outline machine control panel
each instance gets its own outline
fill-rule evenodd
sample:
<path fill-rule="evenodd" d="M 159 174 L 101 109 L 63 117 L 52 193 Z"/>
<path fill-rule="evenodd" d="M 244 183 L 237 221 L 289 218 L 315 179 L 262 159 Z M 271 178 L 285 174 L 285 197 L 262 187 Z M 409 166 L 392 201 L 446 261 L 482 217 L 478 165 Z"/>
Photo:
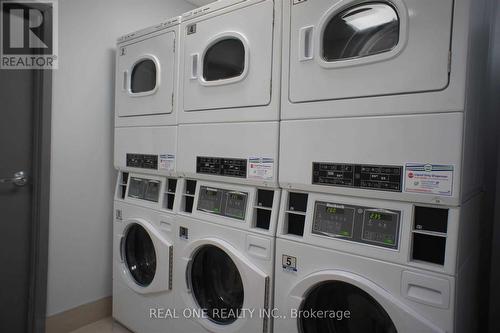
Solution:
<path fill-rule="evenodd" d="M 248 197 L 248 193 L 204 186 L 201 185 L 199 195 L 197 209 L 204 212 L 210 213 L 241 220 L 245 219 Z"/>
<path fill-rule="evenodd" d="M 145 169 L 150 169 L 157 170 L 158 168 L 158 156 L 156 155 L 140 154 L 135 154 L 127 153 L 126 158 L 126 166 L 129 167 Z"/>
<path fill-rule="evenodd" d="M 136 199 L 144 200 L 154 202 L 159 202 L 160 190 L 161 186 L 161 182 L 157 180 L 147 179 L 142 178 L 132 177 L 129 184 L 128 197 Z"/>
<path fill-rule="evenodd" d="M 242 178 L 246 178 L 247 172 L 247 160 L 245 159 L 224 158 L 218 157 L 203 157 L 197 156 L 196 173 L 233 177 Z"/>
<path fill-rule="evenodd" d="M 347 187 L 386 191 L 402 192 L 402 184 L 403 166 L 397 166 L 363 165 L 351 164 L 325 163 L 313 162 L 312 184 Z"/>
<path fill-rule="evenodd" d="M 392 249 L 397 249 L 399 241 L 400 217 L 402 212 L 398 211 L 358 206 L 354 206 L 317 201 L 315 204 L 312 232 L 314 234 L 335 238 L 339 238 L 356 242 L 379 246 Z"/>

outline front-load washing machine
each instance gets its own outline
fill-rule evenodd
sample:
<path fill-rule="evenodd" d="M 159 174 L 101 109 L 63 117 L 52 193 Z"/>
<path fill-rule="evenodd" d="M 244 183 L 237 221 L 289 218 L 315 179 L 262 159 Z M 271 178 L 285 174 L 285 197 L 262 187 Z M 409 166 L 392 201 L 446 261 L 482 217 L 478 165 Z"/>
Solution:
<path fill-rule="evenodd" d="M 274 332 L 301 333 L 333 332 L 348 333 L 382 332 L 389 333 L 397 332 L 412 333 L 477 332 L 478 296 L 478 270 L 480 233 L 485 229 L 478 212 L 481 196 L 474 197 L 459 208 L 451 208 L 313 193 L 283 191 L 278 226 L 276 252 Z"/>
<path fill-rule="evenodd" d="M 173 332 L 173 324 L 165 314 L 174 307 L 174 294 L 173 259 L 175 235 L 173 210 L 175 209 L 176 179 L 167 179 L 162 177 L 140 174 L 132 174 L 120 172 L 118 179 L 114 204 L 113 241 L 113 318 L 136 333 L 156 333 Z"/>
<path fill-rule="evenodd" d="M 181 320 L 175 321 L 175 332 L 239 332 L 272 332 L 272 319 L 269 314 L 273 302 L 274 240 L 280 196 L 280 190 L 259 189 L 255 187 L 200 181 L 186 180 L 185 189 L 186 196 L 192 196 L 194 190 L 194 203 L 187 208 L 183 205 L 176 220 L 177 236 L 174 275 L 180 285 L 176 292 L 175 308 Z"/>
<path fill-rule="evenodd" d="M 486 120 L 482 95 L 488 42 L 488 20 L 484 20 L 486 1 L 454 0 L 433 1 L 403 0 L 361 1 L 355 0 L 319 0 L 315 1 L 288 1 L 284 3 L 284 24 L 283 79 L 280 133 L 280 159 L 279 182 L 282 187 L 309 191 L 437 204 L 459 205 L 480 191 L 483 183 L 484 137 L 481 132 Z"/>
<path fill-rule="evenodd" d="M 185 177 L 221 181 L 237 182 L 251 185 L 278 187 L 278 160 L 281 44 L 281 1 L 265 0 L 224 0 L 215 2 L 182 15 L 181 33 L 183 33 L 180 84 L 183 88 L 179 100 L 179 153 L 177 164 L 179 174 Z"/>
<path fill-rule="evenodd" d="M 180 17 L 175 17 L 157 25 L 126 35 L 118 39 L 116 54 L 115 125 L 115 168 L 122 170 L 170 175 L 175 172 L 175 161 L 177 146 L 177 104 L 179 56 L 178 48 L 180 27 Z"/>

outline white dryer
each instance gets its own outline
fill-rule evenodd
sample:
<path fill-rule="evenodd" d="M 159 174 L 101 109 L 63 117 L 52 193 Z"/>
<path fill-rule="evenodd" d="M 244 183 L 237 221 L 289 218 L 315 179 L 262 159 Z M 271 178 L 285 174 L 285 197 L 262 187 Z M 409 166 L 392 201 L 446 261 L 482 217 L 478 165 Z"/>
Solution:
<path fill-rule="evenodd" d="M 388 332 L 420 333 L 477 332 L 479 239 L 484 226 L 477 214 L 481 196 L 471 199 L 460 208 L 449 208 L 355 198 L 315 193 L 283 192 L 276 247 L 275 294 L 275 312 L 274 332 L 306 333 L 327 332 L 347 333 Z"/>
<path fill-rule="evenodd" d="M 115 123 L 115 165 L 116 169 L 140 172 L 149 172 L 166 175 L 172 175 L 175 171 L 175 161 L 177 146 L 177 105 L 179 54 L 178 50 L 180 25 L 180 17 L 175 17 L 157 25 L 118 38 L 116 56 Z"/>
<path fill-rule="evenodd" d="M 274 240 L 280 196 L 280 190 L 259 189 L 247 186 L 188 180 L 185 186 L 185 193 L 194 193 L 184 195 L 193 198 L 194 205 L 182 206 L 176 221 L 178 232 L 176 244 L 175 267 L 175 278 L 181 285 L 176 291 L 175 309 L 182 320 L 175 321 L 175 332 L 227 332 L 272 332 L 272 321 L 268 313 L 272 307 L 273 300 Z"/>
<path fill-rule="evenodd" d="M 181 84 L 182 89 L 179 100 L 179 146 L 178 171 L 183 177 L 222 181 L 233 181 L 250 185 L 278 187 L 278 162 L 281 42 L 281 1 L 265 0 L 224 0 L 215 2 L 182 15 L 181 31 L 183 35 L 182 44 Z"/>
<path fill-rule="evenodd" d="M 193 10 L 182 15 L 181 33 L 182 33 L 181 85 L 179 123 L 235 122 L 248 121 L 279 121 L 279 109 L 281 46 L 281 1 L 265 0 L 221 0 Z"/>
<path fill-rule="evenodd" d="M 488 23 L 484 18 L 487 1 L 459 0 L 426 1 L 416 0 L 381 0 L 375 1 L 353 0 L 326 0 L 308 1 L 284 1 L 282 119 L 300 119 L 342 117 L 366 115 L 411 114 L 438 112 L 463 111 L 466 106 L 465 93 L 467 80 L 475 80 L 484 76 L 482 63 L 487 55 L 487 42 L 481 29 L 487 29 Z"/>
<path fill-rule="evenodd" d="M 167 320 L 164 314 L 174 307 L 173 255 L 175 238 L 174 219 L 173 213 L 174 208 L 177 180 L 142 174 L 130 174 L 121 172 L 118 178 L 114 207 L 115 215 L 113 226 L 113 317 L 125 326 L 135 332 L 159 333 L 172 332 L 173 323 Z"/>
<path fill-rule="evenodd" d="M 459 205 L 482 189 L 482 165 L 485 152 L 481 130 L 484 125 L 484 104 L 481 93 L 486 72 L 485 62 L 488 48 L 487 20 L 484 20 L 487 1 L 455 0 L 431 1 L 423 0 L 387 0 L 373 1 L 341 0 L 284 1 L 282 97 L 280 132 L 280 159 L 279 182 L 282 187 L 309 191 L 437 204 Z"/>

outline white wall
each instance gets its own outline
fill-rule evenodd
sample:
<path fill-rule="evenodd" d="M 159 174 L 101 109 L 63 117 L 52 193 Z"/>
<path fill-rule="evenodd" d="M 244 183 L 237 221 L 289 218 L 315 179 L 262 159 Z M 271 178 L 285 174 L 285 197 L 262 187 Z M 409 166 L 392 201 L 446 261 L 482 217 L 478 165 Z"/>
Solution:
<path fill-rule="evenodd" d="M 112 209 L 115 172 L 112 166 L 114 94 L 114 49 L 116 38 L 124 34 L 159 22 L 193 8 L 191 4 L 181 0 L 64 0 L 60 3 L 59 38 L 59 69 L 54 71 L 53 86 L 52 141 L 48 292 L 47 314 L 52 315 L 111 295 L 112 275 Z"/>

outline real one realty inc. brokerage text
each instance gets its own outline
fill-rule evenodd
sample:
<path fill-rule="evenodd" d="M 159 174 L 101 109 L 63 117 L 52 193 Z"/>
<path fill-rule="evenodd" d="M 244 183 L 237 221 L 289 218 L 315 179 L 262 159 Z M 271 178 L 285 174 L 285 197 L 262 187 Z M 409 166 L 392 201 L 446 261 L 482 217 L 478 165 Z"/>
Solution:
<path fill-rule="evenodd" d="M 232 309 L 210 309 L 188 308 L 182 309 L 156 308 L 149 308 L 149 317 L 152 319 L 188 319 L 190 318 L 205 319 L 217 318 L 222 319 L 241 319 L 256 318 L 293 319 L 305 318 L 318 319 L 331 319 L 342 320 L 351 318 L 351 312 L 348 310 L 322 310 L 290 309 L 288 313 L 284 313 L 277 308 L 269 309 L 240 309 L 236 310 Z"/>

